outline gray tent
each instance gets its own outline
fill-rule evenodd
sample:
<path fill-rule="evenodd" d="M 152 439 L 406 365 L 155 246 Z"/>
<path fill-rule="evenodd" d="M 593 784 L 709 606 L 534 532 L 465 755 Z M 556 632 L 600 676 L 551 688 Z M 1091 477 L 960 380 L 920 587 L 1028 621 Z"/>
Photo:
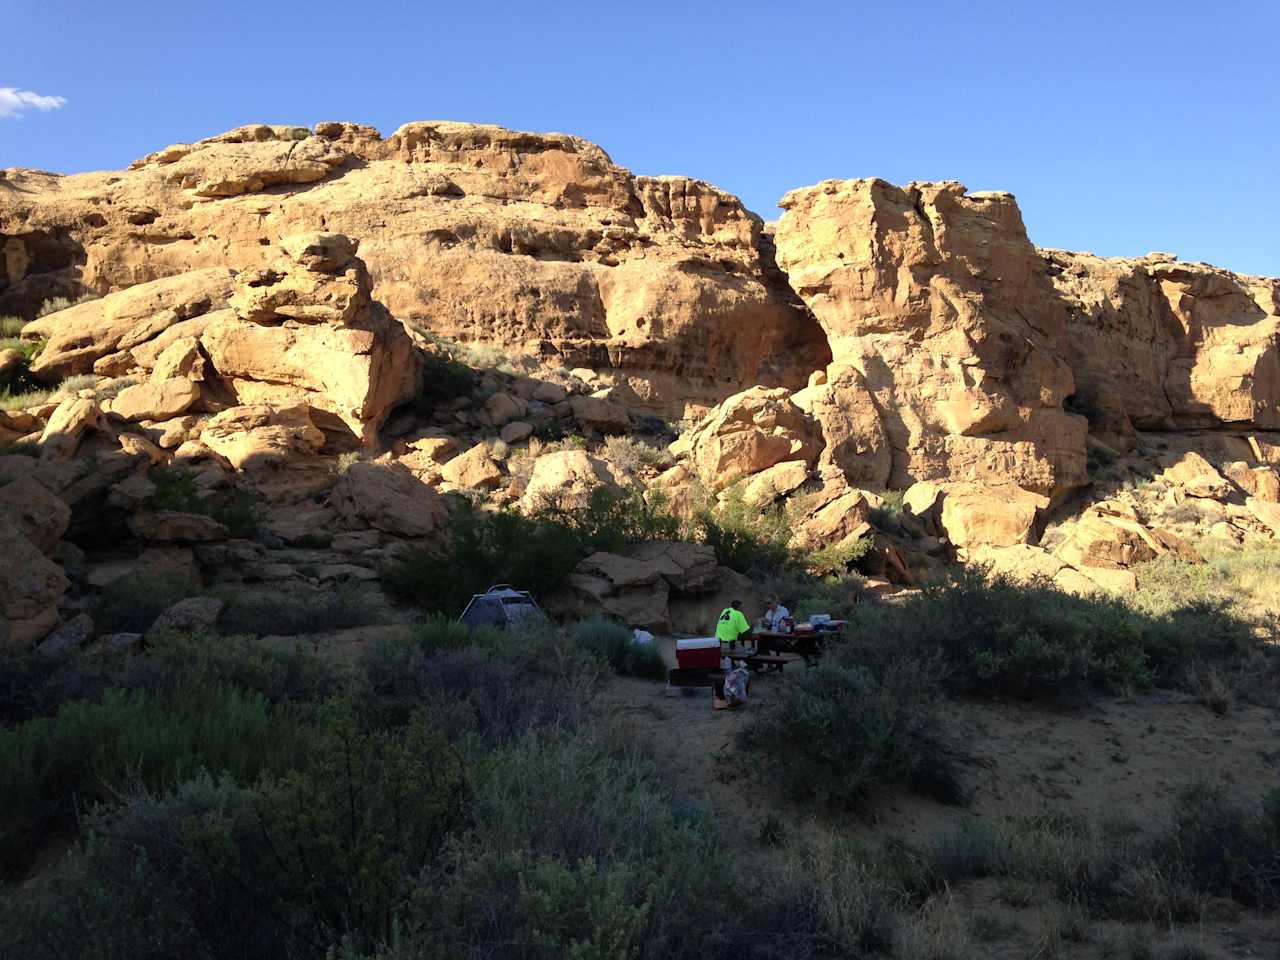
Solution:
<path fill-rule="evenodd" d="M 457 621 L 470 627 L 493 626 L 503 628 L 529 620 L 542 620 L 545 615 L 528 591 L 517 591 L 508 584 L 499 584 L 489 588 L 486 593 L 474 595 Z"/>

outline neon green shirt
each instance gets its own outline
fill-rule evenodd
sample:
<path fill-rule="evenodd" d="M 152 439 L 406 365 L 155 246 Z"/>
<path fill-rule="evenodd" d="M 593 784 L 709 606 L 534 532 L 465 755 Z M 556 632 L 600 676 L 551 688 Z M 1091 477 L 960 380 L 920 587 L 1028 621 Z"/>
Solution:
<path fill-rule="evenodd" d="M 723 642 L 732 642 L 737 640 L 740 635 L 750 630 L 750 625 L 742 612 L 732 607 L 727 607 L 721 614 L 718 620 L 716 632 L 717 639 Z"/>

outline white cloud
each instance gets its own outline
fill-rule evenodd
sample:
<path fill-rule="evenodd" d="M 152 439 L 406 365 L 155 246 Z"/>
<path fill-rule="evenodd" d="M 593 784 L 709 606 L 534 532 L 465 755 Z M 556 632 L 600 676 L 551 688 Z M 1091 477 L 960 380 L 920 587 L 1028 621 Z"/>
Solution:
<path fill-rule="evenodd" d="M 64 97 L 43 95 L 27 90 L 21 90 L 11 87 L 0 87 L 0 119 L 15 118 L 20 119 L 27 110 L 35 110 L 46 112 L 63 106 L 66 102 Z"/>

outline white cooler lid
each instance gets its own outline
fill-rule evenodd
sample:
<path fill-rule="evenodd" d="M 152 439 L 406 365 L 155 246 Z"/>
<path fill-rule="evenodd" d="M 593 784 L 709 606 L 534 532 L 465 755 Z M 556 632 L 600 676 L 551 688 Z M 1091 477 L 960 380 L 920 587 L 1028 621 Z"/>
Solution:
<path fill-rule="evenodd" d="M 681 639 L 677 640 L 677 650 L 690 650 L 718 648 L 721 642 L 717 639 L 712 637 L 710 638 L 699 638 Z"/>

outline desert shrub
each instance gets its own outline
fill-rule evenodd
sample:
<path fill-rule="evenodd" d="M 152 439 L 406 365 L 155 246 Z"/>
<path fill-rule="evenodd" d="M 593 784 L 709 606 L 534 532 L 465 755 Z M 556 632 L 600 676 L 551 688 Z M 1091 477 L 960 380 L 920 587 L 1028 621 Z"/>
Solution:
<path fill-rule="evenodd" d="M 545 627 L 537 630 L 505 631 L 483 628 L 471 632 L 468 646 L 446 646 L 457 641 L 455 635 L 423 628 L 408 640 L 384 640 L 374 645 L 361 659 L 360 672 L 364 701 L 380 725 L 399 726 L 424 703 L 431 705 L 433 719 L 458 740 L 473 736 L 485 744 L 501 743 L 539 727 L 576 728 L 592 710 L 600 670 L 598 660 L 569 643 L 555 631 Z"/>
<path fill-rule="evenodd" d="M 730 489 L 720 501 L 702 506 L 695 516 L 699 540 L 713 547 L 720 563 L 740 572 L 763 576 L 789 567 L 793 558 L 790 542 L 792 534 L 792 523 L 785 510 L 776 506 L 759 507 L 748 504 L 743 497 L 742 487 L 738 486 Z"/>
<path fill-rule="evenodd" d="M 107 584 L 95 602 L 92 613 L 95 625 L 103 632 L 145 633 L 160 614 L 179 600 L 208 594 L 197 583 L 179 575 L 149 575 L 142 572 L 126 575 Z"/>
<path fill-rule="evenodd" d="M 172 685 L 187 682 L 226 686 L 261 695 L 271 705 L 320 701 L 338 693 L 345 681 L 332 663 L 300 645 L 284 646 L 263 643 L 251 636 L 214 637 L 174 635 L 159 638 L 150 643 L 146 660 L 155 676 L 152 685 Z M 143 681 L 127 673 L 117 681 L 124 686 L 138 685 Z M 140 674 L 146 669 L 140 665 L 133 669 Z"/>
<path fill-rule="evenodd" d="M 619 494 L 604 488 L 599 488 L 593 492 L 585 506 L 567 511 L 550 503 L 534 514 L 535 521 L 559 525 L 573 532 L 580 541 L 580 550 L 584 552 L 604 551 L 617 552 L 632 544 L 646 541 L 679 539 L 683 531 L 681 522 L 670 513 L 665 502 L 659 498 L 648 500 L 638 492 Z"/>
<path fill-rule="evenodd" d="M 92 374 L 77 374 L 63 379 L 58 385 L 54 391 L 52 399 L 63 399 L 77 395 L 82 390 L 95 390 L 99 380 L 99 376 Z"/>
<path fill-rule="evenodd" d="M 157 489 L 146 502 L 147 508 L 198 514 L 210 517 L 226 526 L 232 537 L 250 539 L 256 535 L 262 516 L 262 505 L 257 495 L 248 489 L 234 489 L 202 494 L 191 471 L 174 467 L 153 467 L 147 476 Z"/>
<path fill-rule="evenodd" d="M 236 591 L 218 592 L 227 602 L 218 622 L 221 628 L 226 633 L 262 635 L 275 634 L 288 636 L 339 630 L 378 623 L 381 615 L 376 599 L 366 588 L 354 583 L 328 586 L 311 592 L 285 594 L 280 592 L 262 593 Z"/>
<path fill-rule="evenodd" d="M 669 463 L 669 456 L 665 449 L 633 437 L 620 435 L 605 437 L 600 453 L 607 460 L 628 473 L 634 474 L 643 467 L 658 469 Z"/>
<path fill-rule="evenodd" d="M 38 405 L 47 401 L 51 395 L 51 391 L 36 387 L 16 387 L 11 390 L 7 388 L 0 390 L 0 410 L 19 410 Z"/>
<path fill-rule="evenodd" d="M 16 340 L 20 335 L 22 328 L 29 322 L 21 317 L 10 315 L 0 315 L 0 341 Z M 7 341 L 4 346 L 8 346 Z"/>
<path fill-rule="evenodd" d="M 583 508 L 570 510 L 549 506 L 529 517 L 511 509 L 487 513 L 465 503 L 453 510 L 440 542 L 410 553 L 391 573 L 387 582 L 394 591 L 431 612 L 458 615 L 472 596 L 499 582 L 511 583 L 541 598 L 563 580 L 584 556 L 597 550 L 617 551 L 636 541 L 673 538 L 679 531 L 678 521 L 636 496 L 617 496 L 600 489 Z"/>
<path fill-rule="evenodd" d="M 21 955 L 103 957 L 235 956 L 247 958 L 314 957 L 344 941 L 359 948 L 388 938 L 393 920 L 403 908 L 414 871 L 437 856 L 448 835 L 462 825 L 468 791 L 460 758 L 439 735 L 419 723 L 395 733 L 364 733 L 350 704 L 339 701 L 329 707 L 300 769 L 252 783 L 200 774 L 171 793 L 134 789 L 118 808 L 99 808 L 86 820 L 87 843 L 51 908 L 37 906 L 10 936 L 27 948 Z"/>
<path fill-rule="evenodd" d="M 1223 787 L 1200 783 L 1183 790 L 1176 799 L 1169 829 L 1155 841 L 1154 856 L 1174 870 L 1192 888 L 1205 894 L 1230 898 L 1251 907 L 1272 908 L 1280 904 L 1280 788 L 1273 788 L 1259 804 L 1245 804 L 1230 796 Z"/>
<path fill-rule="evenodd" d="M 1028 697 L 1071 697 L 1095 688 L 1124 691 L 1154 683 L 1181 683 L 1188 664 L 1250 646 L 1249 628 L 1219 603 L 1192 602 L 1159 615 L 1151 615 L 1116 597 L 1068 595 L 1045 583 L 1020 584 L 968 570 L 891 607 L 863 605 L 855 609 L 851 655 L 876 656 L 874 647 L 892 637 L 893 646 L 940 652 L 946 664 L 945 683 L 954 692 L 1011 694 Z"/>
<path fill-rule="evenodd" d="M 81 700 L 96 700 L 111 681 L 101 664 L 86 663 L 82 657 L 50 657 L 33 652 L 8 652 L 0 655 L 0 727 L 39 717 L 51 716 L 63 702 Z"/>
<path fill-rule="evenodd" d="M 140 382 L 137 377 L 125 376 L 111 379 L 105 383 L 95 387 L 96 398 L 100 401 L 112 399 L 125 389 Z"/>
<path fill-rule="evenodd" d="M 901 657 L 873 668 L 827 663 L 783 676 L 742 735 L 743 746 L 761 751 L 783 789 L 794 797 L 844 807 L 857 805 L 878 787 L 903 786 L 947 802 L 958 802 L 962 792 L 935 714 L 937 683 L 929 664 Z"/>
<path fill-rule="evenodd" d="M 510 745 L 495 756 L 475 786 L 474 818 L 482 828 L 467 832 L 417 885 L 406 936 L 425 951 L 434 946 L 440 956 L 500 954 L 516 958 L 605 957 L 705 957 L 732 909 L 731 887 L 717 857 L 713 823 L 701 808 L 676 803 L 660 787 L 652 764 L 606 737 L 583 734 L 568 739 L 541 732 Z"/>
<path fill-rule="evenodd" d="M 476 373 L 467 362 L 459 345 L 440 338 L 432 338 L 431 346 L 421 351 L 424 372 L 421 391 L 412 403 L 413 409 L 420 415 L 430 414 L 438 404 L 470 393 L 476 382 Z"/>
<path fill-rule="evenodd" d="M 42 304 L 37 313 L 37 317 L 41 318 L 77 305 L 95 300 L 100 298 L 98 294 L 89 292 L 73 296 L 59 296 L 47 299 Z"/>
<path fill-rule="evenodd" d="M 282 712 L 270 710 L 263 696 L 229 687 L 189 683 L 163 690 L 130 692 L 120 688 L 107 689 L 98 701 L 64 701 L 53 718 L 30 720 L 0 732 L 0 789 L 6 797 L 6 818 L 0 830 L 0 846 L 11 869 L 25 869 L 42 836 L 71 824 L 76 810 L 96 801 L 110 800 L 135 781 L 159 788 L 177 785 L 201 768 L 226 771 L 245 781 L 265 771 L 286 769 L 301 749 L 308 729 Z"/>
<path fill-rule="evenodd" d="M 580 646 L 606 661 L 615 673 L 649 679 L 663 679 L 666 675 L 666 664 L 656 644 L 639 644 L 634 642 L 632 631 L 620 624 L 600 618 L 579 622 L 574 631 L 575 639 Z"/>
<path fill-rule="evenodd" d="M 412 552 L 391 571 L 387 581 L 392 590 L 426 610 L 457 616 L 473 595 L 484 592 L 494 583 L 507 582 L 531 591 L 535 597 L 543 596 L 571 571 L 583 554 L 580 534 L 563 524 L 526 517 L 512 510 L 486 513 L 464 503 L 453 511 L 438 543 Z"/>
<path fill-rule="evenodd" d="M 897 521 L 903 514 L 904 500 L 906 491 L 901 489 L 890 489 L 882 492 L 880 506 L 873 508 L 871 512 L 872 522 L 879 526 L 886 525 L 895 525 Z"/>

